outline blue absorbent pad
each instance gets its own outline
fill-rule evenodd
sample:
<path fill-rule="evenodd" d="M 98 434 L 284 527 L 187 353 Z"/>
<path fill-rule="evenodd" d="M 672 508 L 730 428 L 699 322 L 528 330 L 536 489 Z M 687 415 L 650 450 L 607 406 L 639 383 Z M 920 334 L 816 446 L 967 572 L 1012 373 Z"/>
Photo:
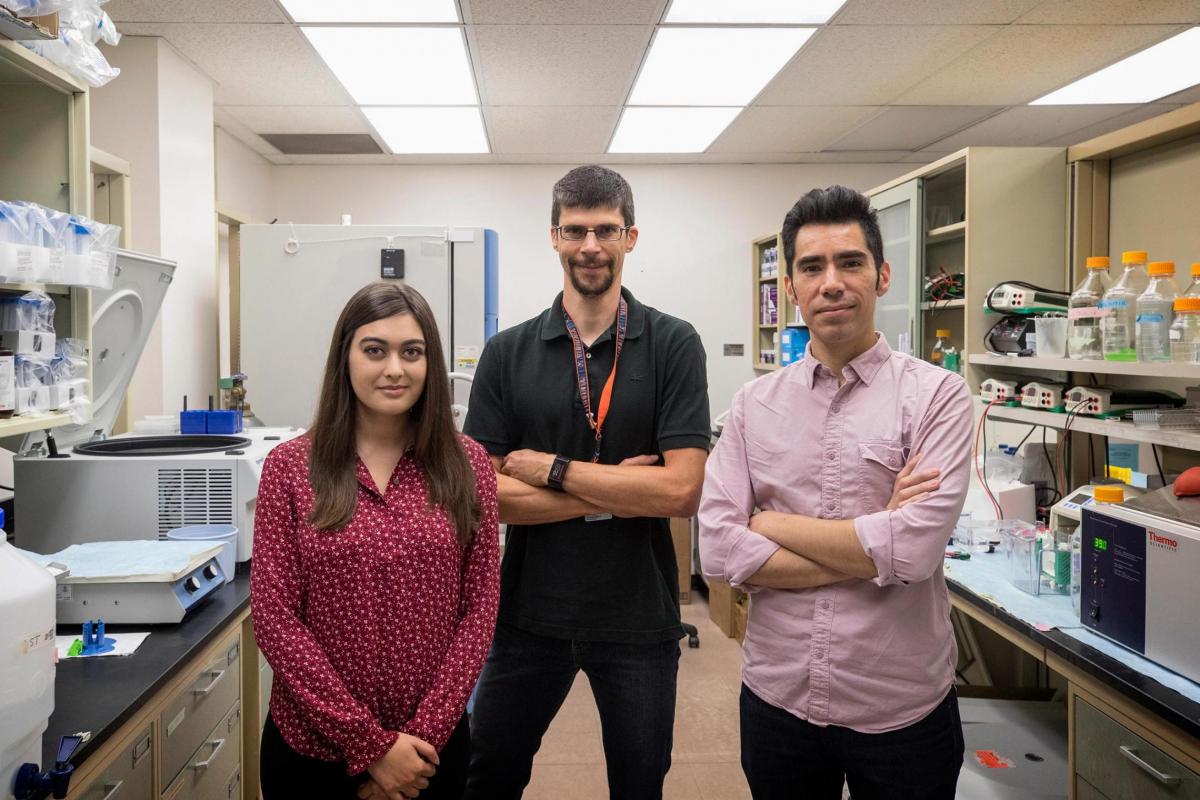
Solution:
<path fill-rule="evenodd" d="M 66 566 L 71 573 L 59 582 L 111 580 L 140 581 L 172 579 L 198 566 L 218 553 L 223 546 L 221 542 L 190 541 L 132 540 L 95 542 L 73 545 L 57 553 L 46 555 L 22 551 L 30 559 L 44 567 L 54 562 Z"/>

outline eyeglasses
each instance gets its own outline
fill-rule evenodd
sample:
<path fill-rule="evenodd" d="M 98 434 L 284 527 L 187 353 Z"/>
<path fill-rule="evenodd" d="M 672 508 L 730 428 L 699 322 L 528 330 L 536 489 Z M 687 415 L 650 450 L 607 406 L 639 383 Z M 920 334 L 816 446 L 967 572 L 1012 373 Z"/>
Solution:
<path fill-rule="evenodd" d="M 610 224 L 606 224 L 591 228 L 579 225 L 553 226 L 561 238 L 568 241 L 583 241 L 589 232 L 594 233 L 598 241 L 614 241 L 620 239 L 622 235 L 629 230 L 629 226 L 621 226 Z"/>

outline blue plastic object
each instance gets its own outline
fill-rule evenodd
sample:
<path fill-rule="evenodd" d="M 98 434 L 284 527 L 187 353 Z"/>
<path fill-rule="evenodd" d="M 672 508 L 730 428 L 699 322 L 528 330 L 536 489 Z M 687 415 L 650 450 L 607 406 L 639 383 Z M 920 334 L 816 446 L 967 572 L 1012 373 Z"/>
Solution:
<path fill-rule="evenodd" d="M 204 434 L 208 432 L 207 427 L 208 411 L 200 410 L 189 411 L 185 410 L 180 413 L 180 434 Z"/>
<path fill-rule="evenodd" d="M 36 763 L 25 763 L 18 769 L 13 790 L 16 800 L 36 800 L 50 796 L 60 800 L 66 797 L 74 767 L 70 762 L 71 758 L 84 741 L 84 737 L 76 734 L 61 737 L 54 768 L 41 774 Z"/>
<path fill-rule="evenodd" d="M 116 640 L 110 637 L 105 637 L 105 624 L 103 620 L 88 621 L 82 624 L 82 640 L 83 644 L 82 655 L 87 656 L 98 655 L 111 652 L 115 649 Z"/>
<path fill-rule="evenodd" d="M 207 434 L 234 434 L 241 431 L 240 414 L 233 410 L 215 410 L 207 412 L 206 430 Z"/>

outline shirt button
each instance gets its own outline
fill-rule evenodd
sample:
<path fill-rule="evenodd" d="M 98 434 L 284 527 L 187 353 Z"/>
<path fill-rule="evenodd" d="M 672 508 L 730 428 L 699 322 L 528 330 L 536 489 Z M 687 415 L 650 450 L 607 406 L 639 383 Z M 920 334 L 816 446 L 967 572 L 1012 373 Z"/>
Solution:
<path fill-rule="evenodd" d="M 586 353 L 586 359 L 591 359 L 592 357 L 592 356 L 591 352 Z"/>
<path fill-rule="evenodd" d="M 823 650 L 816 650 L 813 654 L 814 658 L 818 661 L 824 659 L 825 653 Z"/>
<path fill-rule="evenodd" d="M 831 605 L 830 601 L 826 600 L 821 602 L 821 608 L 825 610 L 828 610 L 831 606 Z"/>
<path fill-rule="evenodd" d="M 838 413 L 840 410 L 840 404 L 835 403 L 831 405 L 831 412 L 834 413 Z"/>
<path fill-rule="evenodd" d="M 832 451 L 826 452 L 826 460 L 832 461 L 836 459 L 836 452 Z"/>

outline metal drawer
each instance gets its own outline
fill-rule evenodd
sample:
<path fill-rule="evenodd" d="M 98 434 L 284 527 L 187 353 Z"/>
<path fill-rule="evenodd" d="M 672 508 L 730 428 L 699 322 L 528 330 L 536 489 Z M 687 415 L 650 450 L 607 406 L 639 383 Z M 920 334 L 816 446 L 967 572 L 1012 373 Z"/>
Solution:
<path fill-rule="evenodd" d="M 1103 787 L 1103 795 L 1114 800 L 1156 800 L 1160 798 L 1174 800 L 1200 800 L 1200 777 L 1122 725 L 1076 696 L 1073 732 L 1075 743 L 1075 766 L 1077 774 L 1094 787 Z"/>
<path fill-rule="evenodd" d="M 227 782 L 224 793 L 218 795 L 219 800 L 234 800 L 241 797 L 241 765 L 239 764 L 235 769 Z"/>
<path fill-rule="evenodd" d="M 1082 778 L 1075 775 L 1075 800 L 1110 800 L 1105 795 Z"/>
<path fill-rule="evenodd" d="M 154 800 L 157 794 L 153 783 L 153 739 L 151 729 L 148 725 L 134 739 L 99 776 L 78 794 L 71 794 L 79 800 Z"/>
<path fill-rule="evenodd" d="M 236 702 L 215 728 L 211 730 L 195 753 L 190 757 L 177 781 L 179 785 L 173 788 L 172 795 L 179 800 L 228 800 L 227 790 L 232 774 L 240 772 L 241 758 L 241 725 L 240 702 Z"/>
<path fill-rule="evenodd" d="M 205 740 L 205 736 L 213 729 L 240 696 L 240 638 L 236 634 L 228 641 L 222 655 L 199 670 L 175 699 L 170 702 L 160 716 L 161 785 L 164 789 L 172 783 L 188 761 Z"/>

